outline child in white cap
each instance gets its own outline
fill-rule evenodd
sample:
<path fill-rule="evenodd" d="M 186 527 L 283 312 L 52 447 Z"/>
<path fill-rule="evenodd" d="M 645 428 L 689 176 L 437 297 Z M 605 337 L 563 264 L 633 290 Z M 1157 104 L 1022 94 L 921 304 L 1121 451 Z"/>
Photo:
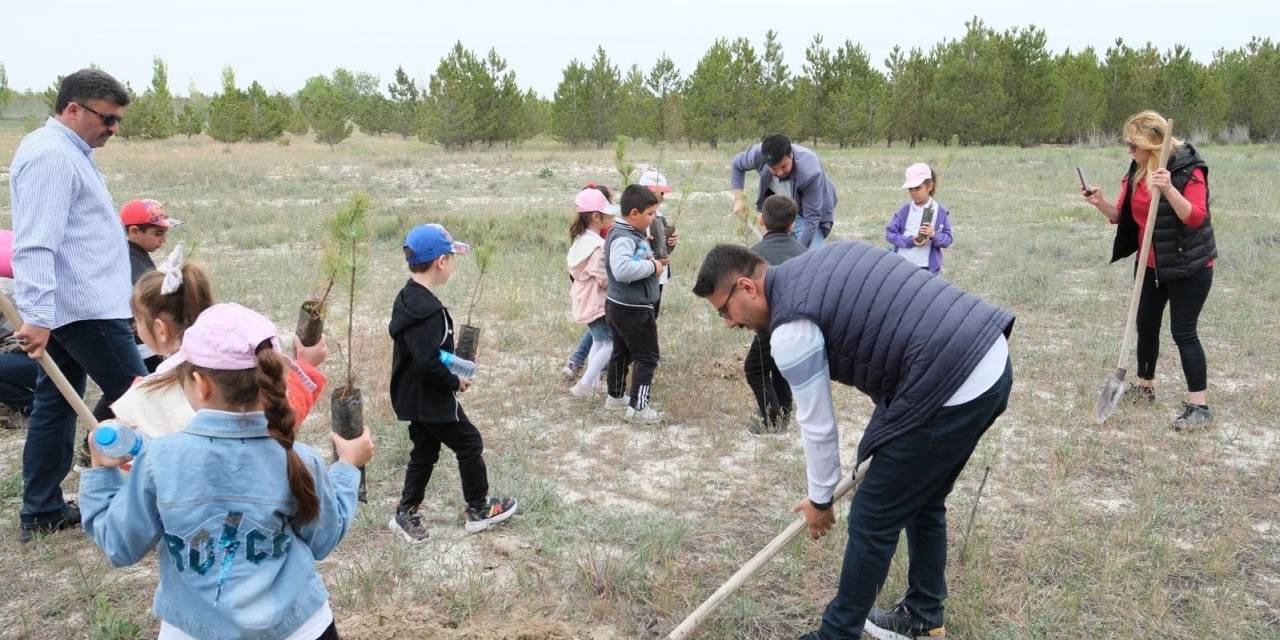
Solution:
<path fill-rule="evenodd" d="M 662 208 L 665 197 L 671 190 L 666 177 L 657 168 L 651 168 L 642 173 L 637 184 L 648 188 L 658 198 L 659 206 L 655 218 L 661 218 L 663 228 L 669 228 L 669 224 Z M 655 318 L 660 312 L 662 289 L 671 277 L 671 269 L 668 263 L 659 276 L 658 285 L 659 296 L 658 301 L 654 306 Z M 669 255 L 675 249 L 678 239 L 677 234 L 671 233 L 666 240 Z"/>
<path fill-rule="evenodd" d="M 942 265 L 942 249 L 951 246 L 953 239 L 948 209 L 933 199 L 937 187 L 938 177 L 935 171 L 926 163 L 915 163 L 907 168 L 902 188 L 907 190 L 910 198 L 892 217 L 885 229 L 885 238 L 894 248 L 894 252 L 916 265 L 936 275 L 940 272 Z"/>

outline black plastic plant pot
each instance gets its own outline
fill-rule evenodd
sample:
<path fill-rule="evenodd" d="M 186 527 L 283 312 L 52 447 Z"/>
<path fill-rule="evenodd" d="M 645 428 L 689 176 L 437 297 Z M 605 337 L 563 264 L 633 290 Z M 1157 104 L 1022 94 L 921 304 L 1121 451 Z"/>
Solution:
<path fill-rule="evenodd" d="M 649 232 L 652 237 L 650 243 L 655 257 L 660 258 L 666 258 L 669 252 L 666 240 L 668 236 L 668 232 L 662 218 L 656 216 L 650 224 Z"/>
<path fill-rule="evenodd" d="M 324 322 L 320 307 L 320 301 L 312 299 L 304 302 L 301 306 L 295 332 L 302 345 L 309 347 L 318 343 L 324 332 Z"/>
<path fill-rule="evenodd" d="M 458 337 L 455 349 L 455 355 L 461 358 L 475 362 L 481 330 L 480 328 L 468 324 L 460 325 L 457 335 Z"/>
<path fill-rule="evenodd" d="M 331 397 L 331 425 L 332 431 L 345 439 L 353 439 L 359 437 L 363 431 L 363 410 L 362 395 L 360 389 L 348 386 L 333 390 Z M 362 503 L 367 502 L 365 471 L 362 466 L 360 470 L 361 476 L 357 499 Z"/>

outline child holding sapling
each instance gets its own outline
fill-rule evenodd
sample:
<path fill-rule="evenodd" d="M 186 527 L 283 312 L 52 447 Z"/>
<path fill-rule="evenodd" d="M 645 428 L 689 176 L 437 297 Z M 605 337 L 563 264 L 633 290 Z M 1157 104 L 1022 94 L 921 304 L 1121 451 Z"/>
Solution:
<path fill-rule="evenodd" d="M 658 208 L 658 199 L 647 187 L 630 184 L 622 194 L 621 201 L 622 219 L 613 225 L 607 237 L 604 254 L 608 284 L 605 310 L 610 330 L 614 337 L 613 351 L 607 366 L 608 396 L 605 401 L 605 407 L 626 407 L 626 419 L 631 422 L 656 423 L 663 417 L 649 402 L 650 387 L 659 359 L 659 351 L 655 309 L 658 298 L 658 278 L 669 259 L 655 257 L 648 240 L 647 232 Z M 628 370 L 634 360 L 635 365 L 630 384 L 629 394 L 625 396 Z"/>
<path fill-rule="evenodd" d="M 358 470 L 372 458 L 373 444 L 368 431 L 352 440 L 331 436 L 339 460 L 329 467 L 315 450 L 295 440 L 297 420 L 286 399 L 286 365 L 271 321 L 236 304 L 219 304 L 206 309 L 186 331 L 182 347 L 159 368 L 176 378 L 196 412 L 182 432 L 150 440 L 132 461 L 133 471 L 124 477 L 116 468 L 126 460 L 93 451 L 93 468 L 82 473 L 79 494 L 84 529 L 115 566 L 134 565 L 156 548 L 160 579 L 152 609 L 161 620 L 160 639 L 218 638 L 333 639 L 338 638 L 326 588 L 315 567 L 342 539 L 355 519 Z"/>
<path fill-rule="evenodd" d="M 182 345 L 185 332 L 202 312 L 214 304 L 213 293 L 207 272 L 198 265 L 185 262 L 183 248 L 180 244 L 157 269 L 143 274 L 135 285 L 131 303 L 138 335 L 145 345 L 158 355 L 167 357 L 178 352 Z M 182 430 L 195 413 L 174 376 L 156 373 L 141 379 L 112 404 L 112 409 L 118 419 L 153 437 Z M 301 424 L 321 394 L 326 378 L 318 368 L 326 358 L 327 348 L 323 340 L 308 348 L 295 339 L 296 360 L 287 358 L 287 400 Z"/>
<path fill-rule="evenodd" d="M 450 313 L 433 291 L 447 282 L 455 270 L 455 256 L 469 254 L 470 246 L 454 241 L 443 225 L 425 224 L 414 227 L 407 235 L 402 249 L 412 275 L 395 299 L 388 331 L 394 341 L 390 389 L 391 403 L 399 420 L 406 420 L 413 445 L 407 465 L 401 499 L 389 527 L 414 545 L 430 537 L 418 511 L 442 445 L 449 447 L 456 455 L 465 503 L 465 531 L 475 533 L 506 520 L 517 511 L 517 500 L 507 497 L 490 497 L 482 435 L 467 417 L 455 395 L 470 388 L 472 380 L 452 373 L 439 354 L 454 352 L 454 325 Z"/>
<path fill-rule="evenodd" d="M 885 238 L 894 248 L 894 252 L 921 268 L 937 275 L 942 266 L 942 249 L 952 245 L 953 239 L 948 210 L 932 198 L 936 190 L 938 177 L 931 167 L 924 163 L 914 163 L 907 168 L 902 188 L 907 190 L 910 198 L 892 217 L 885 230 Z"/>
<path fill-rule="evenodd" d="M 613 221 L 614 208 L 600 190 L 588 187 L 575 196 L 576 216 L 570 228 L 571 245 L 566 258 L 571 280 L 570 292 L 574 322 L 587 325 L 591 346 L 586 362 L 586 369 L 581 379 L 569 389 L 577 397 L 590 397 L 595 391 L 596 384 L 612 352 L 612 338 L 605 315 L 605 302 L 608 280 L 604 265 L 604 236 Z"/>
<path fill-rule="evenodd" d="M 667 231 L 665 241 L 668 255 L 675 250 L 678 240 L 674 228 L 667 219 L 662 208 L 665 197 L 671 190 L 666 178 L 658 169 L 650 169 L 642 173 L 637 184 L 648 188 L 654 195 L 659 203 L 655 218 L 661 220 L 661 225 L 654 225 L 654 229 L 659 227 Z M 654 306 L 655 318 L 660 314 L 661 298 L 664 287 L 671 277 L 671 269 L 668 262 L 664 267 L 658 279 L 658 300 Z M 652 227 L 649 234 L 652 241 L 654 233 Z M 657 239 L 658 243 L 664 241 L 663 239 Z"/>

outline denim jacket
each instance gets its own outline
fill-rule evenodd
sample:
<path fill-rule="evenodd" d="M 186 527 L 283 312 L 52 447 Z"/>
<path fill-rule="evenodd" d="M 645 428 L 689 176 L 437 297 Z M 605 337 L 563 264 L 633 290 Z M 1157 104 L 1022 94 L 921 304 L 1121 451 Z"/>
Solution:
<path fill-rule="evenodd" d="M 200 410 L 184 431 L 148 441 L 126 478 L 115 468 L 95 468 L 82 473 L 79 492 L 83 527 L 116 567 L 138 562 L 157 546 L 161 580 L 154 599 L 155 615 L 192 636 L 213 639 L 252 638 L 283 639 L 326 603 L 329 595 L 313 564 L 336 547 L 354 520 L 359 471 L 341 461 L 326 469 L 320 455 L 300 442 L 293 447 L 313 474 L 320 507 L 317 518 L 303 525 L 292 522 L 295 509 L 286 474 L 286 451 L 268 435 L 265 414 Z"/>

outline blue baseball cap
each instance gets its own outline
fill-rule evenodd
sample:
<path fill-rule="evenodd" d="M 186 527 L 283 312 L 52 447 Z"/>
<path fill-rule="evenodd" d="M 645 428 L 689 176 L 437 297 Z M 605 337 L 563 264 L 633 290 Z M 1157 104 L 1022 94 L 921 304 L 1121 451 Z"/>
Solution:
<path fill-rule="evenodd" d="M 466 256 L 470 251 L 470 247 L 467 243 L 456 242 L 442 225 L 432 223 L 419 225 L 410 230 L 405 239 L 404 248 L 409 250 L 407 260 L 410 265 L 416 265 L 428 263 L 444 255 L 454 253 Z"/>

